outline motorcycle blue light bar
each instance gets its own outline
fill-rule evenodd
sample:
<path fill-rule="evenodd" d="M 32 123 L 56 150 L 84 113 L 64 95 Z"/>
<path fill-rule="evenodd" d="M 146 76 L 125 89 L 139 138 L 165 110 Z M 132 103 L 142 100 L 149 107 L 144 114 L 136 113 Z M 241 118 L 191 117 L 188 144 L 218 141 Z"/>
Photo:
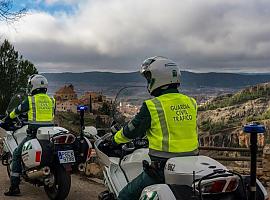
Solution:
<path fill-rule="evenodd" d="M 244 132 L 247 133 L 265 133 L 266 131 L 265 126 L 263 125 L 261 125 L 257 123 L 253 123 L 251 124 L 245 125 L 243 129 Z"/>
<path fill-rule="evenodd" d="M 84 111 L 82 110 L 86 111 L 88 107 L 83 105 L 79 105 L 78 107 L 77 105 L 77 111 Z"/>

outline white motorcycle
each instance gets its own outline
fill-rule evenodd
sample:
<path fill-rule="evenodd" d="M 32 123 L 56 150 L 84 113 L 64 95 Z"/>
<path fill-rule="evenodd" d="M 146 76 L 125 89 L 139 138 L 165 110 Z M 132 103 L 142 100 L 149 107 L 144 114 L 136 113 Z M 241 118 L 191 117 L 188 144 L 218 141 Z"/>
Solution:
<path fill-rule="evenodd" d="M 205 156 L 187 156 L 185 157 L 177 157 L 168 159 L 164 170 L 165 180 L 165 184 L 158 184 L 147 187 L 142 191 L 140 200 L 200 200 L 246 200 L 250 199 L 248 193 L 249 176 L 242 176 L 229 170 L 217 161 Z M 94 138 L 94 146 L 98 158 L 102 166 L 104 178 L 104 183 L 108 190 L 99 195 L 99 200 L 111 200 L 116 199 L 122 189 L 130 182 L 140 174 L 151 161 L 148 155 L 148 143 L 147 139 L 136 139 L 126 144 L 120 145 L 114 148 L 110 146 L 110 140 L 112 134 L 108 133 L 100 137 L 95 127 L 85 127 L 85 134 L 90 135 Z M 257 200 L 264 200 L 268 199 L 267 191 L 257 179 Z"/>
<path fill-rule="evenodd" d="M 63 200 L 68 196 L 71 185 L 71 173 L 80 170 L 80 171 L 84 170 L 84 164 L 89 159 L 92 146 L 89 140 L 82 135 L 78 137 L 68 131 L 64 128 L 56 126 L 53 124 L 47 124 L 37 129 L 36 137 L 25 143 L 22 150 L 22 177 L 25 181 L 38 186 L 44 186 L 44 189 L 49 199 L 56 200 Z M 5 130 L 4 137 L 2 138 L 3 142 L 2 164 L 6 166 L 8 175 L 10 176 L 12 161 L 12 157 L 13 153 L 16 148 L 26 136 L 28 127 L 23 115 L 18 117 L 11 123 L 7 124 L 0 120 L 0 127 Z M 10 102 L 7 110 L 7 114 L 22 102 L 22 95 L 15 95 Z M 81 112 L 84 112 L 82 108 Z"/>

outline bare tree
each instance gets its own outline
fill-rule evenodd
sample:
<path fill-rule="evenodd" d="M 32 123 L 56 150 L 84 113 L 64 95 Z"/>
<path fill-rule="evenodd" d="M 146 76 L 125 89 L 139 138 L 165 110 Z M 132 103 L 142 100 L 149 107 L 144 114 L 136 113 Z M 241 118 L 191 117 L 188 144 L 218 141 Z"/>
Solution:
<path fill-rule="evenodd" d="M 0 21 L 3 21 L 12 22 L 16 21 L 26 14 L 26 9 L 24 8 L 18 10 L 14 10 L 13 4 L 13 0 L 0 0 Z"/>

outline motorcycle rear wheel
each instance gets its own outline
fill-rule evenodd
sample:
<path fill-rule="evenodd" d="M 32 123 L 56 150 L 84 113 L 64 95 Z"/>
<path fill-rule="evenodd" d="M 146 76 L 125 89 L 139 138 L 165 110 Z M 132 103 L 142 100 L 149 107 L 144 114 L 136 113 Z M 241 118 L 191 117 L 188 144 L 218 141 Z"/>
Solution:
<path fill-rule="evenodd" d="M 55 178 L 55 182 L 53 186 L 52 187 L 46 186 L 44 186 L 44 189 L 49 199 L 54 200 L 65 200 L 68 195 L 70 191 L 71 183 L 71 178 L 70 174 L 67 173 L 64 167 L 60 166 L 57 166 L 55 170 L 53 171 L 52 172 Z"/>

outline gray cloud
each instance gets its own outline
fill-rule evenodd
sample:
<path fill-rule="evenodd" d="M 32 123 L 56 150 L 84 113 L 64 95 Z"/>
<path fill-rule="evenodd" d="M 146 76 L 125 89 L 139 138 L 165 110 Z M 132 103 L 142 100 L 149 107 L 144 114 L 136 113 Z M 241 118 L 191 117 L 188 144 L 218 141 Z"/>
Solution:
<path fill-rule="evenodd" d="M 3 23 L 0 27 L 0 32 L 11 40 L 23 55 L 34 62 L 39 67 L 40 71 L 85 71 L 98 70 L 121 71 L 136 71 L 142 60 L 152 55 L 163 55 L 174 59 L 186 69 L 194 71 L 227 71 L 266 72 L 270 71 L 270 26 L 269 22 L 270 14 L 270 1 L 266 0 L 193 0 L 146 0 L 88 0 L 79 2 L 77 13 L 70 15 L 60 13 L 53 15 L 33 11 L 16 25 L 16 31 L 9 31 Z"/>

